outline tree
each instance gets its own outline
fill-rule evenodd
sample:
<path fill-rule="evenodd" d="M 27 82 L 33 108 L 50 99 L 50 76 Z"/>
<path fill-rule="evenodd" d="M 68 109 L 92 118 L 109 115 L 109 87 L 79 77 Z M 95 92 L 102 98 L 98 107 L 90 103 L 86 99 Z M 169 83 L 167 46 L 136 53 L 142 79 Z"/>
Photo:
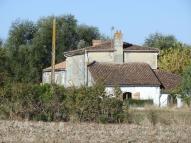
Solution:
<path fill-rule="evenodd" d="M 79 40 L 81 40 L 85 41 L 85 42 L 84 46 L 88 46 L 92 45 L 92 40 L 95 39 L 100 39 L 101 37 L 100 33 L 97 27 L 90 26 L 84 25 L 79 25 L 77 29 L 78 37 L 79 35 Z"/>
<path fill-rule="evenodd" d="M 0 48 L 4 47 L 3 46 L 3 41 L 4 40 L 0 39 Z"/>
<path fill-rule="evenodd" d="M 146 46 L 160 49 L 159 63 L 159 67 L 164 70 L 169 71 L 173 73 L 180 74 L 182 74 L 184 70 L 191 62 L 191 49 L 189 45 L 183 44 L 176 39 L 173 35 L 165 35 L 158 33 L 153 33 L 155 34 L 150 34 L 148 38 L 145 41 L 144 46 Z"/>
<path fill-rule="evenodd" d="M 9 52 L 14 55 L 15 54 L 17 54 L 18 50 L 20 45 L 31 44 L 32 39 L 34 38 L 34 34 L 36 33 L 37 29 L 35 25 L 32 21 L 22 20 L 15 20 L 17 21 L 13 22 L 9 31 L 9 34 L 8 39 L 6 43 L 8 45 L 5 45 L 9 48 Z"/>
<path fill-rule="evenodd" d="M 8 61 L 7 52 L 5 48 L 1 47 L 0 48 L 0 86 L 2 86 L 6 81 L 7 79 L 8 81 Z"/>
<path fill-rule="evenodd" d="M 37 80 L 40 80 L 41 78 L 42 69 L 48 66 L 50 66 L 51 62 L 51 57 L 52 37 L 52 22 L 54 17 L 52 16 L 50 17 L 45 17 L 38 20 L 37 25 L 38 30 L 33 40 L 32 57 L 33 65 L 37 67 L 38 70 L 36 75 L 38 75 Z M 71 50 L 77 48 L 77 39 L 78 39 L 76 30 L 77 26 L 77 20 L 71 15 L 68 15 L 64 16 L 55 17 L 56 19 L 56 62 L 60 62 L 64 60 L 65 59 L 64 54 L 65 51 Z"/>
<path fill-rule="evenodd" d="M 65 52 L 71 50 L 78 49 L 76 48 L 81 48 L 90 44 L 90 41 L 92 41 L 92 39 L 98 39 L 100 34 L 99 33 L 98 29 L 95 27 L 83 26 L 79 26 L 77 25 L 77 21 L 73 15 L 63 15 L 65 16 L 60 16 L 54 17 L 52 16 L 39 19 L 37 23 L 37 27 L 38 31 L 37 31 L 33 40 L 33 50 L 32 48 L 33 65 L 37 67 L 38 70 L 36 75 L 39 75 L 37 80 L 40 80 L 41 78 L 42 69 L 48 66 L 50 66 L 51 62 L 51 57 L 52 37 L 52 24 L 53 18 L 56 18 L 56 63 L 60 62 L 64 60 L 65 60 L 64 53 Z"/>
<path fill-rule="evenodd" d="M 158 48 L 162 50 L 163 50 L 174 47 L 174 45 L 178 42 L 176 38 L 172 35 L 164 35 L 160 33 L 153 33 L 155 34 L 150 34 L 148 38 L 147 37 L 144 43 L 144 46 L 152 47 L 154 48 Z"/>
<path fill-rule="evenodd" d="M 189 48 L 184 47 L 182 44 L 175 44 L 175 46 L 171 48 L 164 50 L 162 50 L 159 59 L 159 67 L 164 70 L 169 71 L 173 73 L 180 74 L 182 74 L 186 67 L 190 64 L 191 64 L 191 49 Z"/>
<path fill-rule="evenodd" d="M 86 46 L 90 44 L 91 39 L 98 39 L 100 35 L 98 30 L 96 27 L 88 26 L 78 26 L 77 21 L 73 15 L 66 15 L 62 16 L 58 16 L 54 17 L 55 16 L 44 17 L 38 20 L 36 24 L 31 21 L 23 20 L 16 20 L 12 25 L 10 29 L 8 38 L 5 44 L 6 50 L 7 48 L 8 58 L 10 62 L 10 68 L 9 73 L 13 80 L 19 82 L 40 82 L 41 80 L 42 69 L 50 66 L 51 62 L 52 33 L 52 24 L 53 18 L 56 18 L 56 63 L 60 62 L 65 60 L 64 52 L 72 50 Z M 1 47 L 1 40 L 0 45 Z"/>
<path fill-rule="evenodd" d="M 30 70 L 29 66 L 31 59 L 31 55 L 30 57 L 32 41 L 37 30 L 36 26 L 33 22 L 29 21 L 26 21 L 16 20 L 12 25 L 10 30 L 9 33 L 8 39 L 5 44 L 5 47 L 7 50 L 9 61 L 9 65 L 10 69 L 9 71 L 10 75 L 12 78 L 12 80 L 23 82 L 24 81 L 28 82 L 29 80 L 26 81 L 26 78 L 30 77 Z"/>
<path fill-rule="evenodd" d="M 184 72 L 183 74 L 182 85 L 181 91 L 183 100 L 189 105 L 191 105 L 191 63 Z"/>

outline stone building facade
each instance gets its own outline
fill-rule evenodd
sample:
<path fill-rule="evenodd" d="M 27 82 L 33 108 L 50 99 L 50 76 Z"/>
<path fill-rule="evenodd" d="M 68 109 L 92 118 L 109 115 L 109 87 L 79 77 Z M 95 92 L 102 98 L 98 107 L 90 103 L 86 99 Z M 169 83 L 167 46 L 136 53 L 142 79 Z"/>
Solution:
<path fill-rule="evenodd" d="M 113 40 L 107 41 L 97 40 L 93 40 L 92 46 L 81 49 L 74 50 L 66 52 L 64 54 L 66 58 L 65 63 L 65 68 L 62 72 L 64 78 L 62 82 L 65 87 L 74 86 L 80 87 L 81 85 L 91 86 L 100 79 L 105 83 L 107 95 L 114 95 L 114 86 L 119 86 L 124 94 L 124 99 L 129 93 L 129 97 L 136 99 L 152 99 L 155 105 L 160 106 L 166 106 L 168 102 L 168 94 L 160 94 L 164 91 L 168 91 L 176 87 L 180 82 L 180 76 L 167 72 L 162 71 L 158 69 L 157 60 L 159 53 L 159 49 L 147 47 L 139 46 L 131 43 L 123 42 L 123 36 L 121 32 L 117 31 L 114 35 Z M 45 73 L 48 74 L 44 71 L 43 78 Z M 47 80 L 43 80 L 44 83 Z"/>

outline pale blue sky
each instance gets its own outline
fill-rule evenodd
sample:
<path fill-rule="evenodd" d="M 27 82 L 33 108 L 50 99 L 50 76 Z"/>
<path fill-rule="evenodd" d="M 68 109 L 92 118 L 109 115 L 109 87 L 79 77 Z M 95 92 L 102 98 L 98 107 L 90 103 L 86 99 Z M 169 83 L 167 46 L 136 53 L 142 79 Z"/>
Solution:
<path fill-rule="evenodd" d="M 117 29 L 122 31 L 124 35 L 124 41 L 139 44 L 143 44 L 145 39 L 150 33 L 159 32 L 166 34 L 173 34 L 179 40 L 185 43 L 191 44 L 191 0 L 93 0 L 29 0 L 0 0 L 0 38 L 5 39 L 7 38 L 8 32 L 12 22 L 17 18 L 30 20 L 35 21 L 44 16 L 55 15 L 71 14 L 75 16 L 79 24 L 85 24 L 90 25 L 97 26 L 103 34 L 110 36 L 111 30 L 112 25 Z"/>

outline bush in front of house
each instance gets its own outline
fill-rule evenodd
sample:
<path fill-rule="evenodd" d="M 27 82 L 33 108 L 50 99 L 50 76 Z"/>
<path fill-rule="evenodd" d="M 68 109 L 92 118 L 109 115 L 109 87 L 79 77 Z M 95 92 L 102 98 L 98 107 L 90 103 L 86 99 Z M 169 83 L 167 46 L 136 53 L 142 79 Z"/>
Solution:
<path fill-rule="evenodd" d="M 19 119 L 50 121 L 79 121 L 108 122 L 112 123 L 117 122 L 122 122 L 123 114 L 122 105 L 122 101 L 116 98 L 110 98 L 105 96 L 105 89 L 102 84 L 98 84 L 92 87 L 88 87 L 74 88 L 76 87 L 65 88 L 62 86 L 55 86 L 57 85 L 52 86 L 47 84 L 41 85 L 28 84 L 18 83 L 14 83 L 8 84 L 0 88 L 0 119 Z M 102 120 L 104 117 L 104 121 Z"/>
<path fill-rule="evenodd" d="M 8 84 L 0 89 L 0 91 L 1 111 L 0 109 L 1 118 L 10 119 L 18 119 L 39 120 L 47 121 L 60 120 L 67 120 L 67 117 L 63 116 L 68 113 L 67 112 L 67 111 L 64 104 L 63 103 L 64 98 L 65 100 L 64 90 L 66 90 L 62 87 L 52 86 L 46 84 L 41 86 L 42 85 L 23 84 L 19 83 L 15 83 L 13 84 Z"/>
<path fill-rule="evenodd" d="M 124 101 L 128 103 L 127 104 L 131 107 L 144 107 L 146 105 L 153 105 L 153 100 L 149 99 L 148 100 L 136 99 L 128 99 Z"/>
<path fill-rule="evenodd" d="M 103 99 L 101 103 L 100 110 L 101 108 L 101 113 L 99 119 L 100 122 L 105 123 L 109 122 L 110 123 L 118 123 L 123 122 L 124 117 L 123 102 L 120 100 L 116 98 L 109 98 L 107 97 Z"/>

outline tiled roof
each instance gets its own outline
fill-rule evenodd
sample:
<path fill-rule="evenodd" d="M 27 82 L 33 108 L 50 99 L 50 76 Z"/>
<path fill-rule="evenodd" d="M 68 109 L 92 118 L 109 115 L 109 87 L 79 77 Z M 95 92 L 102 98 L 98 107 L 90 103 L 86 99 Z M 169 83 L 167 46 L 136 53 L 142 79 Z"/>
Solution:
<path fill-rule="evenodd" d="M 131 63 L 119 64 L 115 64 L 101 63 L 95 62 L 87 66 L 94 80 L 97 81 L 101 80 L 102 81 L 107 85 L 109 86 L 120 85 L 143 85 L 160 86 L 161 84 L 154 72 L 148 64 L 144 63 Z"/>
<path fill-rule="evenodd" d="M 158 70 L 154 70 L 157 76 L 163 85 L 164 86 L 164 90 L 167 91 L 168 91 L 175 88 L 180 85 L 181 81 L 181 76 L 180 76 L 176 74 L 171 73 L 166 71 L 164 71 L 157 69 Z"/>
<path fill-rule="evenodd" d="M 133 52 L 157 52 L 158 54 L 159 50 L 160 49 L 154 48 L 141 46 L 128 43 L 124 43 L 124 51 Z"/>
<path fill-rule="evenodd" d="M 60 63 L 59 63 L 55 65 L 55 70 L 65 70 L 66 68 L 66 62 L 65 61 Z M 50 67 L 43 69 L 43 71 L 51 71 L 51 65 Z"/>
<path fill-rule="evenodd" d="M 75 55 L 82 54 L 86 51 L 85 50 L 90 52 L 94 52 L 94 51 L 98 52 L 105 51 L 113 51 L 115 50 L 113 45 L 113 41 L 104 41 L 106 42 L 102 42 L 102 43 L 97 45 L 84 48 L 70 51 L 66 52 L 65 51 L 65 55 Z M 146 47 L 136 45 L 125 42 L 123 42 L 123 46 L 124 52 L 154 52 L 158 53 L 159 51 L 160 50 L 156 48 Z"/>

